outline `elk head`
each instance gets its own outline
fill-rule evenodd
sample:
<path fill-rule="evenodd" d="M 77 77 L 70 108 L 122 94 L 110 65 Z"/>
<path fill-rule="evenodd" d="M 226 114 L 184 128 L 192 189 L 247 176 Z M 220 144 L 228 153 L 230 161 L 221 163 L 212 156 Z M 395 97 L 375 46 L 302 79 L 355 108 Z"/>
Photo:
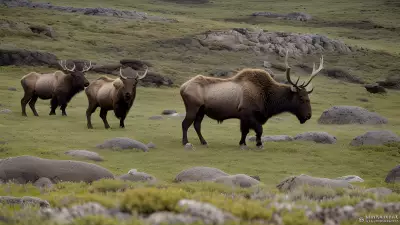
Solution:
<path fill-rule="evenodd" d="M 120 67 L 120 72 L 119 77 L 122 82 L 122 85 L 119 87 L 122 92 L 123 98 L 124 96 L 125 101 L 129 101 L 133 98 L 135 97 L 136 92 L 136 88 L 138 81 L 142 79 L 146 76 L 148 71 L 148 67 L 146 65 L 146 69 L 143 75 L 141 75 L 137 72 L 136 71 L 134 76 L 124 76 L 122 71 L 122 67 Z M 129 67 L 126 69 L 129 69 L 132 74 L 133 70 Z"/>
<path fill-rule="evenodd" d="M 285 61 L 286 69 L 286 78 L 290 85 L 290 89 L 292 93 L 291 112 L 296 115 L 301 124 L 305 123 L 306 121 L 310 119 L 312 115 L 312 111 L 309 96 L 313 92 L 314 88 L 307 90 L 307 88 L 315 77 L 323 68 L 323 56 L 321 56 L 319 68 L 315 70 L 315 63 L 313 64 L 313 68 L 312 72 L 308 81 L 301 84 L 298 84 L 300 78 L 299 77 L 295 83 L 291 80 L 290 75 L 291 68 L 288 64 L 288 51 L 286 51 Z"/>
<path fill-rule="evenodd" d="M 85 72 L 86 72 L 92 68 L 91 60 L 89 65 L 90 66 L 88 66 L 85 61 L 84 66 L 81 71 L 77 70 L 76 71 L 76 67 L 75 62 L 71 70 L 67 67 L 66 60 L 60 60 L 59 63 L 62 69 L 68 74 L 72 77 L 74 87 L 75 86 L 80 88 L 78 89 L 84 89 L 84 87 L 86 87 L 90 84 L 88 80 L 87 80 L 85 76 Z"/>

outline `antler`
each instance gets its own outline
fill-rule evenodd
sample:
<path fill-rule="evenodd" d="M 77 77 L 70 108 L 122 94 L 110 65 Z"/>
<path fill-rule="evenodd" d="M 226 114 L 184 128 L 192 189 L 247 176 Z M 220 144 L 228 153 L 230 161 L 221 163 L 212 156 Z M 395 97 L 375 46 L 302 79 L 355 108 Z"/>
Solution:
<path fill-rule="evenodd" d="M 146 69 L 143 75 L 140 76 L 138 72 L 137 73 L 138 79 L 140 80 L 144 78 L 147 74 L 148 70 L 148 66 L 146 64 L 145 67 L 146 65 Z"/>
<path fill-rule="evenodd" d="M 120 73 L 119 71 L 120 75 L 120 78 L 124 80 L 128 78 L 122 75 L 122 67 L 120 67 Z"/>
<path fill-rule="evenodd" d="M 319 68 L 316 71 L 315 68 L 315 62 L 313 65 L 313 70 L 308 81 L 306 83 L 304 82 L 300 85 L 298 85 L 298 83 L 300 78 L 299 76 L 297 80 L 294 84 L 290 77 L 290 72 L 291 68 L 288 64 L 288 50 L 286 50 L 285 62 L 286 70 L 286 77 L 289 83 L 295 87 L 296 89 L 303 88 L 307 87 L 318 73 L 323 69 L 323 55 L 321 56 Z"/>
<path fill-rule="evenodd" d="M 86 72 L 92 68 L 92 64 L 90 60 L 89 62 L 89 66 L 88 67 L 85 61 L 84 63 L 84 67 L 81 72 Z"/>
<path fill-rule="evenodd" d="M 66 60 L 63 61 L 65 61 L 65 65 L 62 65 L 63 60 L 60 60 L 59 63 L 62 68 L 62 69 L 72 72 L 74 72 L 76 66 L 75 63 L 72 69 L 68 69 L 66 64 Z"/>

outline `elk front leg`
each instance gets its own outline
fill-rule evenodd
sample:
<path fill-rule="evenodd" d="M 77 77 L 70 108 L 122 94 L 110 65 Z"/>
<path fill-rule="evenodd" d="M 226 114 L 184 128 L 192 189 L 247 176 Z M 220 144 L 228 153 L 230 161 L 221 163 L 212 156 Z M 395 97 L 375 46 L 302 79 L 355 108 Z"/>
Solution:
<path fill-rule="evenodd" d="M 239 143 L 241 149 L 244 150 L 248 149 L 247 145 L 246 144 L 246 140 L 247 134 L 248 134 L 250 129 L 249 128 L 249 121 L 245 119 L 241 119 L 240 124 L 241 135 L 241 139 Z"/>

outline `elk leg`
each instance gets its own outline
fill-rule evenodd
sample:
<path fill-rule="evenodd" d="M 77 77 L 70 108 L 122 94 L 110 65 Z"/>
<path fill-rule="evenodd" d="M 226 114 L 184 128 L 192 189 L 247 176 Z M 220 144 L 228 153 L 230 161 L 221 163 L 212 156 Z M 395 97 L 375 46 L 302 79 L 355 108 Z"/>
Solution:
<path fill-rule="evenodd" d="M 91 121 L 91 114 L 95 112 L 98 106 L 97 105 L 89 104 L 87 111 L 86 109 L 87 123 L 87 128 L 89 129 L 93 129 L 93 127 Z"/>
<path fill-rule="evenodd" d="M 194 123 L 194 128 L 197 134 L 202 145 L 207 145 L 207 143 L 201 133 L 201 123 L 205 115 L 204 108 L 205 107 L 201 107 L 197 113 Z"/>
<path fill-rule="evenodd" d="M 58 101 L 57 97 L 53 96 L 50 102 L 51 106 L 51 110 L 49 114 L 50 115 L 56 115 L 55 110 L 57 109 L 58 105 Z"/>
<path fill-rule="evenodd" d="M 62 116 L 67 116 L 66 109 L 67 105 L 68 104 L 64 103 L 63 104 L 62 103 L 60 108 L 62 112 Z"/>
<path fill-rule="evenodd" d="M 192 124 L 196 118 L 196 115 L 192 113 L 187 112 L 187 113 L 184 120 L 182 122 L 182 144 L 185 145 L 190 142 L 188 142 L 187 132 L 189 128 Z"/>
<path fill-rule="evenodd" d="M 241 119 L 240 124 L 241 135 L 241 139 L 239 143 L 239 144 L 241 147 L 241 149 L 247 149 L 246 140 L 247 134 L 248 134 L 250 130 L 249 125 L 249 121 L 245 119 Z"/>
<path fill-rule="evenodd" d="M 107 114 L 108 110 L 101 108 L 100 112 L 100 116 L 103 121 L 105 128 L 105 129 L 109 129 L 110 127 L 107 120 Z"/>
<path fill-rule="evenodd" d="M 254 131 L 255 129 L 256 135 L 256 145 L 258 148 L 262 148 L 263 146 L 263 142 L 262 144 L 261 137 L 263 132 L 263 128 L 261 124 L 257 123 L 255 125 Z"/>
<path fill-rule="evenodd" d="M 38 97 L 37 95 L 33 95 L 33 96 L 30 101 L 29 104 L 30 107 L 34 115 L 34 116 L 38 116 L 38 114 L 35 108 L 35 104 L 38 98 Z"/>
<path fill-rule="evenodd" d="M 22 116 L 27 116 L 26 111 L 26 106 L 31 99 L 32 99 L 32 95 L 30 94 L 25 93 L 22 99 L 21 100 L 21 106 L 22 112 Z"/>
<path fill-rule="evenodd" d="M 125 128 L 124 121 L 126 117 L 126 116 L 127 115 L 123 114 L 120 119 L 120 128 Z"/>

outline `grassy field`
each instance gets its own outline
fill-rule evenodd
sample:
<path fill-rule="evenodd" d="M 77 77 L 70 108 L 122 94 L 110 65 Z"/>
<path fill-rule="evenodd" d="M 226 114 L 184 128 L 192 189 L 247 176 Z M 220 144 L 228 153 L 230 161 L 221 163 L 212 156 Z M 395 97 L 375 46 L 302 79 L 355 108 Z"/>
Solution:
<path fill-rule="evenodd" d="M 0 158 L 22 155 L 28 155 L 56 159 L 73 159 L 63 153 L 72 149 L 84 149 L 97 152 L 104 157 L 106 161 L 96 163 L 119 175 L 125 173 L 132 168 L 151 174 L 170 185 L 175 175 L 184 169 L 194 166 L 206 166 L 215 167 L 231 174 L 242 173 L 259 176 L 268 190 L 275 190 L 275 185 L 287 176 L 302 174 L 332 178 L 347 175 L 358 175 L 366 181 L 356 185 L 362 187 L 388 187 L 398 191 L 398 186 L 385 184 L 384 179 L 388 172 L 397 165 L 400 154 L 400 146 L 354 147 L 349 146 L 351 139 L 370 130 L 388 129 L 400 135 L 400 100 L 398 91 L 390 90 L 387 95 L 371 95 L 360 85 L 347 83 L 321 76 L 314 79 L 315 90 L 311 96 L 314 117 L 302 126 L 293 115 L 285 114 L 279 115 L 279 119 L 273 118 L 264 125 L 264 135 L 294 135 L 308 131 L 325 131 L 337 137 L 338 141 L 334 146 L 307 142 L 266 143 L 263 150 L 255 149 L 255 142 L 247 142 L 252 149 L 248 151 L 239 150 L 238 143 L 240 138 L 239 121 L 235 120 L 225 121 L 221 124 L 207 118 L 203 121 L 203 135 L 209 144 L 209 148 L 201 147 L 192 126 L 189 131 L 189 140 L 195 147 L 195 151 L 186 151 L 181 144 L 181 118 L 167 118 L 163 120 L 149 120 L 149 116 L 158 115 L 165 109 L 174 109 L 184 114 L 184 107 L 177 88 L 138 88 L 136 101 L 125 122 L 126 129 L 120 129 L 118 120 L 110 112 L 108 118 L 111 129 L 105 130 L 98 111 L 92 115 L 93 130 L 87 130 L 85 113 L 88 102 L 84 93 L 78 94 L 70 103 L 67 109 L 68 117 L 62 117 L 59 110 L 56 116 L 48 116 L 50 108 L 48 101 L 38 100 L 36 106 L 40 116 L 35 118 L 29 108 L 27 118 L 21 116 L 20 102 L 23 92 L 19 82 L 21 77 L 31 71 L 44 72 L 52 70 L 44 67 L 0 67 L 0 110 L 4 108 L 12 110 L 12 114 L 0 114 L 0 140 L 6 141 L 6 145 L 0 145 Z M 295 0 L 279 1 L 226 1 L 218 0 L 202 5 L 186 5 L 150 0 L 87 1 L 67 0 L 50 0 L 52 4 L 80 7 L 109 7 L 134 10 L 177 19 L 178 23 L 147 22 L 107 17 L 88 16 L 41 9 L 11 8 L 0 8 L 0 19 L 50 25 L 56 30 L 57 38 L 53 40 L 45 37 L 24 32 L 3 30 L 0 34 L 0 47 L 49 51 L 61 58 L 83 58 L 102 63 L 115 62 L 123 58 L 131 58 L 147 60 L 155 64 L 153 69 L 174 79 L 176 86 L 198 73 L 207 73 L 216 68 L 261 67 L 263 56 L 248 53 L 221 51 L 202 52 L 180 46 L 161 46 L 160 41 L 189 36 L 209 30 L 220 30 L 238 27 L 258 27 L 271 31 L 287 31 L 324 34 L 332 38 L 338 38 L 349 44 L 366 48 L 365 52 L 344 55 L 326 54 L 325 67 L 336 67 L 343 68 L 367 81 L 371 81 L 382 78 L 397 68 L 400 57 L 399 36 L 400 8 L 395 1 L 330 1 L 326 0 L 301 3 Z M 334 126 L 320 125 L 316 122 L 323 111 L 334 105 L 354 105 L 363 107 L 387 117 L 390 123 L 380 126 L 352 125 Z M 28 194 L 46 199 L 55 204 L 65 196 L 85 194 L 79 201 L 98 201 L 108 205 L 116 204 L 115 199 L 121 199 L 119 193 L 105 194 L 101 191 L 88 194 L 88 187 L 82 184 L 62 184 L 49 193 L 42 193 L 32 187 L 4 189 L 1 194 L 22 196 Z M 94 147 L 109 138 L 128 137 L 145 143 L 152 142 L 158 147 L 147 152 L 132 150 L 99 150 Z M 305 11 L 316 19 L 309 23 L 268 19 L 250 19 L 249 14 L 256 11 L 270 11 L 284 13 L 295 11 Z M 358 26 L 365 19 L 384 28 L 363 29 Z M 87 73 L 90 80 L 96 79 L 101 74 Z M 291 222 L 287 219 L 287 224 L 301 224 L 301 218 Z M 194 186 L 201 193 L 208 188 Z M 301 61 L 313 65 L 309 57 Z M 248 207 L 237 214 L 256 209 Z M 16 87 L 18 91 L 8 91 L 8 87 Z M 367 98 L 369 102 L 361 102 L 357 98 Z M 207 194 L 205 200 L 210 201 L 212 194 Z M 245 204 L 254 204 L 247 200 Z M 264 217 L 269 218 L 268 211 Z"/>

